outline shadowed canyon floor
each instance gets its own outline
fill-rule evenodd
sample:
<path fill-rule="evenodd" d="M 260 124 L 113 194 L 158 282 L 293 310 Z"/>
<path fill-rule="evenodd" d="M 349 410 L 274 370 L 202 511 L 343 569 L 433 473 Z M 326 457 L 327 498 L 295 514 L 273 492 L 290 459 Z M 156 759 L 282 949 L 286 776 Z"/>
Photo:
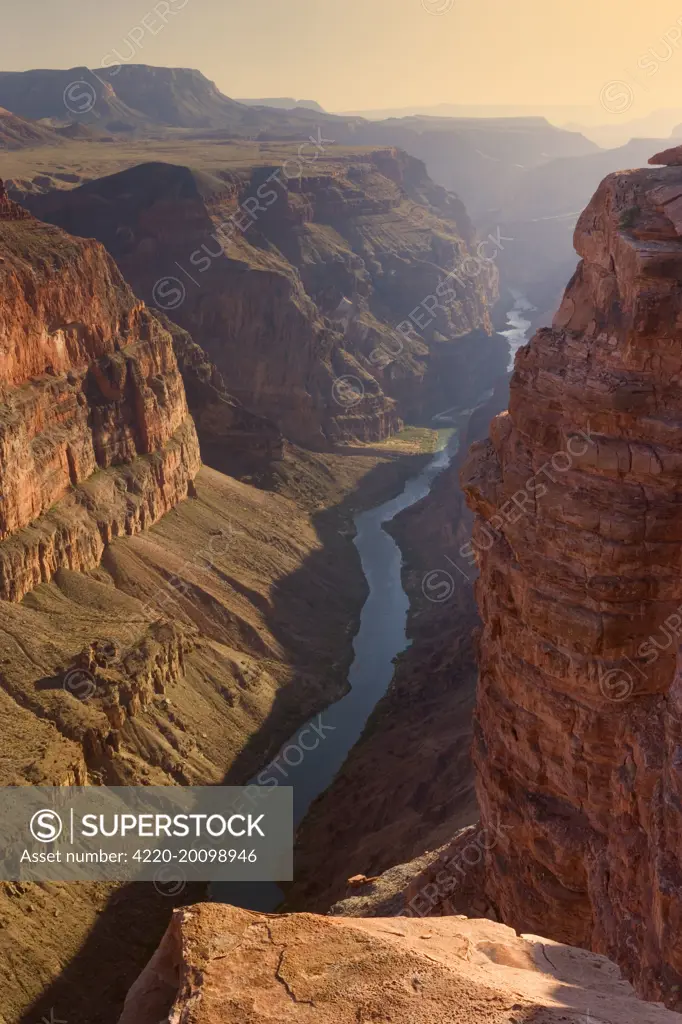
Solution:
<path fill-rule="evenodd" d="M 408 622 L 409 647 L 398 657 L 391 687 L 375 708 L 366 727 L 329 789 L 313 804 L 298 833 L 296 848 L 296 882 L 287 889 L 287 907 L 323 912 L 346 893 L 349 876 L 373 876 L 446 845 L 460 829 L 478 819 L 470 752 L 476 679 L 474 637 L 479 625 L 474 596 L 475 567 L 471 557 L 461 557 L 470 538 L 471 521 L 457 478 L 471 441 L 486 434 L 491 417 L 506 405 L 508 386 L 503 377 L 494 395 L 474 411 L 456 417 L 458 450 L 450 465 L 436 479 L 429 495 L 385 525 L 403 550 L 402 583 L 411 601 Z"/>

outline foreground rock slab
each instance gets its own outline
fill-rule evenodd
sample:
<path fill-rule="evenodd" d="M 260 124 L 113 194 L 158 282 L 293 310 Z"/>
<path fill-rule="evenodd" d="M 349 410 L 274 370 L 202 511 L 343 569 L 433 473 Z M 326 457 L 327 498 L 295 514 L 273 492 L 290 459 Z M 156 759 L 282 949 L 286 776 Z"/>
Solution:
<path fill-rule="evenodd" d="M 389 1021 L 393 1024 L 499 1024 L 559 1024 L 673 1024 L 682 1020 L 681 1015 L 638 1000 L 615 966 L 604 957 L 532 936 L 519 937 L 508 927 L 485 920 L 456 917 L 422 920 L 402 918 L 376 919 L 329 918 L 310 915 L 260 915 L 225 905 L 203 904 L 177 911 L 157 952 L 130 992 L 119 1024 L 160 1024 L 165 1021 L 198 1024 L 243 1024 L 299 1021 L 340 1024 L 365 1024 Z"/>

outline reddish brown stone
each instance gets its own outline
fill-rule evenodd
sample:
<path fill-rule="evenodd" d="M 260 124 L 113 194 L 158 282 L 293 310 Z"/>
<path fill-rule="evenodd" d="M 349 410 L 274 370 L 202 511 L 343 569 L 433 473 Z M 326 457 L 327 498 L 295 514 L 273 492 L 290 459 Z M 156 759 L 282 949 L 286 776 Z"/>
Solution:
<path fill-rule="evenodd" d="M 682 146 L 676 146 L 661 152 L 651 157 L 647 163 L 653 165 L 682 166 Z"/>
<path fill-rule="evenodd" d="M 32 215 L 18 204 L 10 200 L 5 187 L 4 182 L 0 178 L 0 221 L 8 221 L 32 219 Z"/>
<path fill-rule="evenodd" d="M 477 594 L 484 627 L 480 643 L 480 673 L 474 747 L 483 824 L 501 821 L 507 828 L 487 857 L 488 893 L 505 923 L 604 953 L 619 963 L 642 995 L 682 1007 L 682 776 L 681 682 L 675 664 L 682 623 L 682 326 L 682 227 L 676 205 L 682 193 L 682 169 L 670 167 L 612 174 L 602 184 L 578 223 L 574 242 L 582 258 L 551 329 L 542 329 L 517 356 L 508 412 L 493 421 L 489 439 L 474 446 L 461 476 L 470 506 L 477 514 L 474 531 L 481 571 Z"/>
<path fill-rule="evenodd" d="M 452 917 L 433 919 L 320 917 L 307 914 L 266 916 L 219 904 L 202 904 L 176 911 L 161 945 L 129 992 L 119 1024 L 159 1024 L 160 1020 L 202 1024 L 455 1024 L 674 1024 L 678 1017 L 665 1009 L 640 1002 L 612 963 L 602 957 L 531 936 L 517 936 L 511 929 L 489 921 Z"/>
<path fill-rule="evenodd" d="M 200 465 L 198 445 L 170 335 L 132 293 L 100 243 L 72 238 L 56 228 L 12 214 L 0 224 L 0 393 L 0 542 L 0 599 L 17 601 L 40 582 L 47 582 L 59 568 L 90 569 L 97 565 L 106 543 L 114 536 L 136 533 L 153 523 L 187 494 Z"/>

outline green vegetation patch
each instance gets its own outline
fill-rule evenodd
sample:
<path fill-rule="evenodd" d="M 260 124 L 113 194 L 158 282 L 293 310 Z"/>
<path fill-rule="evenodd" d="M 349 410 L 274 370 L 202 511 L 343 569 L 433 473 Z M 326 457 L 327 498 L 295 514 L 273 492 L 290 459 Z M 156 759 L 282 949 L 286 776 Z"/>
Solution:
<path fill-rule="evenodd" d="M 638 222 L 641 211 L 640 206 L 632 206 L 625 211 L 621 216 L 619 223 L 620 229 L 627 230 L 634 228 Z"/>

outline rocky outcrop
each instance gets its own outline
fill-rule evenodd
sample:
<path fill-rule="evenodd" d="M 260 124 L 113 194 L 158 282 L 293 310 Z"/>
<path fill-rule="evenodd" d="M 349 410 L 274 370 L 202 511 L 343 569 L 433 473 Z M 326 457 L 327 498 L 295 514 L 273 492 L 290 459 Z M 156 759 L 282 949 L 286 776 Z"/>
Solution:
<path fill-rule="evenodd" d="M 648 163 L 652 165 L 677 166 L 682 166 L 682 146 L 676 146 L 656 154 L 649 159 Z"/>
<path fill-rule="evenodd" d="M 0 221 L 10 221 L 31 219 L 31 214 L 17 203 L 10 199 L 3 181 L 0 178 Z"/>
<path fill-rule="evenodd" d="M 223 375 L 230 393 L 252 411 L 273 420 L 289 439 L 315 447 L 343 439 L 376 440 L 390 435 L 404 418 L 419 418 L 460 403 L 503 368 L 504 344 L 489 338 L 487 303 L 495 288 L 494 250 L 488 245 L 478 257 L 472 228 L 460 201 L 429 180 L 421 163 L 394 149 L 359 155 L 337 155 L 321 141 L 316 149 L 310 141 L 301 158 L 285 153 L 283 166 L 219 170 L 212 174 L 166 164 L 146 164 L 77 188 L 29 198 L 32 212 L 77 234 L 93 234 L 106 245 L 137 294 L 167 312 L 204 350 Z"/>
<path fill-rule="evenodd" d="M 311 1021 L 338 1024 L 388 1020 L 396 1024 L 434 1024 L 454 1020 L 467 1024 L 583 1024 L 591 1020 L 606 1024 L 672 1024 L 680 1018 L 667 1010 L 640 1002 L 613 964 L 602 957 L 530 935 L 519 937 L 509 928 L 483 920 L 433 919 L 427 923 L 405 919 L 345 919 L 300 915 L 268 917 L 225 906 L 201 904 L 177 911 L 159 948 L 129 994 L 119 1024 L 147 1024 L 188 1019 L 199 1024 Z"/>
<path fill-rule="evenodd" d="M 602 184 L 578 223 L 574 243 L 582 258 L 551 329 L 542 329 L 517 356 L 508 412 L 492 422 L 489 440 L 474 446 L 461 480 L 477 516 L 473 534 L 481 571 L 477 594 L 483 623 L 474 749 L 483 824 L 502 821 L 505 835 L 487 855 L 487 893 L 504 921 L 519 929 L 541 930 L 559 940 L 591 948 L 613 958 L 644 996 L 682 1007 L 681 899 L 679 854 L 682 738 L 679 664 L 682 533 L 679 507 L 682 346 L 682 303 L 678 283 L 682 269 L 682 171 L 675 167 L 610 175 Z"/>

